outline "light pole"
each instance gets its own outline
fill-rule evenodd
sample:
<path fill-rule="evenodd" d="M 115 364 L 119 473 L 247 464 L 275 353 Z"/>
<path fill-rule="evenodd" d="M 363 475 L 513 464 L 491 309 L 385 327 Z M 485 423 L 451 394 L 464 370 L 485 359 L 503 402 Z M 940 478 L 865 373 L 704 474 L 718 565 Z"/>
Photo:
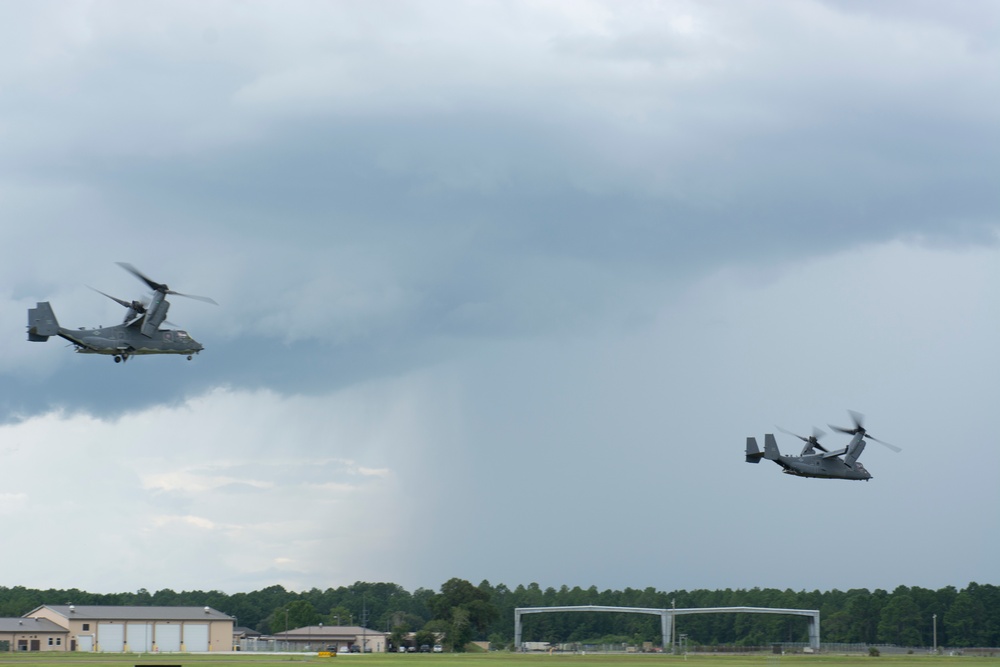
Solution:
<path fill-rule="evenodd" d="M 675 645 L 676 639 L 676 599 L 672 597 L 672 608 L 673 612 L 671 616 L 670 629 L 670 637 L 671 653 L 676 654 L 676 649 Z"/>
<path fill-rule="evenodd" d="M 937 615 L 936 613 L 932 615 L 933 623 L 933 651 L 936 655 L 937 651 L 937 638 L 936 621 Z"/>
<path fill-rule="evenodd" d="M 286 620 L 285 634 L 286 638 L 286 642 L 285 651 L 289 650 L 289 610 L 286 608 L 285 612 Z"/>

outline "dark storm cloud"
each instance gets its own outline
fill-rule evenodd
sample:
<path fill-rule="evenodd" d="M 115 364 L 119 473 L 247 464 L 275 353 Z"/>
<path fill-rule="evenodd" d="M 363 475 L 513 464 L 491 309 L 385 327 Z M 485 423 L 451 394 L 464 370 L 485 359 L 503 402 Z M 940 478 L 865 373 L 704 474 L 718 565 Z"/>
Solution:
<path fill-rule="evenodd" d="M 881 240 L 904 234 L 964 235 L 976 227 L 994 225 L 998 199 L 989 176 L 1000 166 L 990 146 L 998 140 L 995 122 L 965 118 L 961 108 L 926 109 L 939 104 L 932 89 L 895 101 L 891 93 L 872 90 L 839 105 L 833 93 L 820 100 L 784 98 L 781 125 L 756 127 L 730 112 L 717 119 L 683 118 L 665 112 L 649 124 L 674 126 L 686 141 L 654 140 L 636 148 L 634 162 L 606 172 L 617 142 L 630 143 L 632 131 L 607 125 L 599 118 L 565 129 L 476 110 L 441 118 L 360 120 L 338 117 L 269 128 L 264 141 L 193 157 L 85 159 L 68 168 L 68 175 L 112 196 L 121 214 L 194 232 L 208 220 L 222 220 L 224 233 L 266 237 L 294 234 L 323 243 L 419 244 L 432 258 L 438 238 L 480 235 L 484 254 L 524 248 L 597 260 L 658 261 L 694 256 L 709 261 L 730 259 L 735 252 L 778 245 L 799 249 L 816 239 L 823 253 L 858 241 Z M 968 103 L 993 105 L 988 96 Z M 722 97 L 716 104 L 740 104 Z"/>
<path fill-rule="evenodd" d="M 992 242 L 998 191 L 988 186 L 994 156 L 978 148 L 954 158 L 973 133 L 941 143 L 928 138 L 940 133 L 841 126 L 839 134 L 852 137 L 831 150 L 812 132 L 746 139 L 723 155 L 692 156 L 682 167 L 692 192 L 715 188 L 714 197 L 678 198 L 659 191 L 592 192 L 573 185 L 573 174 L 599 166 L 599 155 L 534 128 L 515 128 L 501 118 L 383 125 L 337 121 L 275 133 L 267 144 L 198 159 L 124 160 L 71 170 L 113 202 L 111 214 L 154 236 L 158 230 L 188 238 L 224 271 L 231 261 L 227 248 L 242 249 L 243 268 L 224 308 L 203 311 L 175 299 L 174 317 L 199 315 L 201 327 L 191 332 L 211 347 L 196 374 L 189 365 L 155 359 L 155 370 L 112 376 L 127 399 L 114 409 L 133 409 L 221 382 L 307 391 L 400 372 L 442 357 L 434 342 L 452 338 L 537 335 L 591 324 L 609 313 L 622 317 L 614 305 L 635 280 L 652 274 L 657 281 L 738 261 L 762 261 L 832 252 L 857 244 L 910 236 L 934 237 L 955 242 Z M 304 324 L 275 297 L 275 286 L 296 294 L 300 272 L 278 268 L 294 256 L 279 247 L 301 245 L 300 262 L 337 263 L 321 249 L 346 244 L 372 254 L 406 290 L 407 308 L 387 320 L 370 322 L 351 336 L 337 320 Z M 69 403 L 100 411 L 107 401 L 86 391 L 96 359 L 81 359 L 43 395 L 9 385 L 9 406 L 27 395 L 45 404 Z M 442 185 L 444 173 L 503 148 L 508 157 L 482 191 Z M 230 321 L 222 338 L 215 324 L 241 314 L 243 302 L 260 302 L 260 295 L 271 295 L 259 316 L 279 320 L 266 337 Z M 385 168 L 377 158 L 391 147 L 407 156 L 406 167 Z M 914 166 L 900 167 L 908 141 L 928 152 Z M 321 290 L 301 308 L 324 310 L 337 306 Z M 137 390 L 155 371 L 161 391 L 149 393 Z M 881 154 L 884 170 L 865 165 L 861 153 Z M 307 343 L 283 341 L 281 320 Z M 324 358 L 323 371 L 313 361 Z"/>

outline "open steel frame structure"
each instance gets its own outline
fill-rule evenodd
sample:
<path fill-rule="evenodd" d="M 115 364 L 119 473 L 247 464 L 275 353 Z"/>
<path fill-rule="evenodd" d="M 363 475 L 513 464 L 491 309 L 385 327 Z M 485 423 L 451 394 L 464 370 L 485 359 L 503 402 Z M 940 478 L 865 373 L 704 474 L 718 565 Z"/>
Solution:
<path fill-rule="evenodd" d="M 732 613 L 756 613 L 807 616 L 809 620 L 808 630 L 810 647 L 814 650 L 820 650 L 820 610 L 813 610 L 755 607 L 730 607 L 667 609 L 585 605 L 577 606 L 526 607 L 515 609 L 514 648 L 521 648 L 522 628 L 522 616 L 526 614 L 568 612 L 605 612 L 646 614 L 660 616 L 664 651 L 673 646 L 674 638 L 675 616 L 691 614 Z"/>

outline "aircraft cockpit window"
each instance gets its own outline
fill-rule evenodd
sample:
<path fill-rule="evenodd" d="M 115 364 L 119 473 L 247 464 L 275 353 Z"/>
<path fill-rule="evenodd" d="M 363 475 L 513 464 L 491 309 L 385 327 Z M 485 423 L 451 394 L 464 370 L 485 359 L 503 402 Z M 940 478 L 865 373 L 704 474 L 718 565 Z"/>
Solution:
<path fill-rule="evenodd" d="M 184 331 L 178 330 L 176 333 L 176 337 L 179 339 L 184 339 L 188 338 L 188 334 Z"/>

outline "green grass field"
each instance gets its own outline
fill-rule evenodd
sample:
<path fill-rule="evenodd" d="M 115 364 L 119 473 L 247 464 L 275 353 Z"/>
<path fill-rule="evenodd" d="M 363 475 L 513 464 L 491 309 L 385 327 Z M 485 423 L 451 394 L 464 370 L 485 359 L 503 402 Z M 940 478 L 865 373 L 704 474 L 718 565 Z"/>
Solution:
<path fill-rule="evenodd" d="M 534 667 L 553 665 L 560 667 L 590 667 L 605 666 L 652 667 L 658 665 L 677 667 L 842 667 L 865 664 L 869 667 L 956 667 L 960 665 L 1000 667 L 1000 657 L 967 657 L 916 655 L 879 657 L 831 655 L 779 655 L 725 656 L 691 655 L 686 657 L 657 654 L 516 654 L 496 652 L 457 654 L 351 654 L 328 658 L 302 655 L 269 654 L 167 655 L 141 655 L 58 653 L 18 653 L 0 654 L 0 665 L 36 667 L 132 667 L 136 665 L 198 667 L 497 667 L 504 665 Z"/>

